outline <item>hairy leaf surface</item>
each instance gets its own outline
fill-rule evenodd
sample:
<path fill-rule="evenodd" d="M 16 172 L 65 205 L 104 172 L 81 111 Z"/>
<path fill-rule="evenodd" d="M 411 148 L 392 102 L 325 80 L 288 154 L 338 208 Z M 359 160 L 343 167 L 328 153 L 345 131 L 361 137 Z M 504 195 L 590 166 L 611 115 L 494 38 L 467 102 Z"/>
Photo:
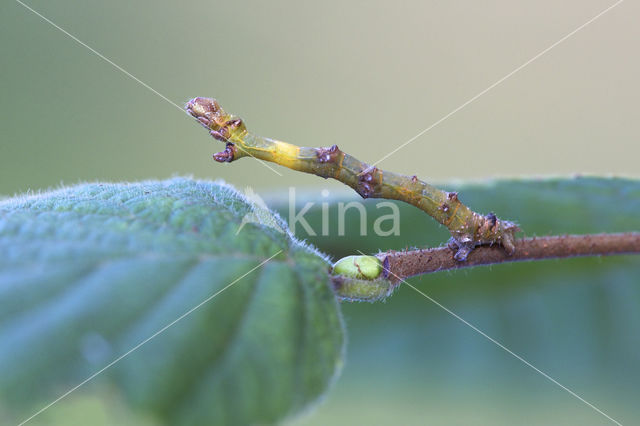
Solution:
<path fill-rule="evenodd" d="M 326 258 L 313 249 L 294 239 L 283 221 L 224 184 L 181 179 L 130 184 L 84 184 L 47 193 L 6 200 L 0 203 L 0 405 L 13 407 L 14 415 L 24 418 L 147 339 L 152 338 L 92 381 L 114 387 L 134 409 L 152 414 L 158 421 L 176 424 L 235 424 L 270 423 L 299 412 L 323 393 L 342 365 L 344 335 L 338 307 L 328 281 Z M 229 288 L 210 300 L 211 296 L 231 284 Z"/>

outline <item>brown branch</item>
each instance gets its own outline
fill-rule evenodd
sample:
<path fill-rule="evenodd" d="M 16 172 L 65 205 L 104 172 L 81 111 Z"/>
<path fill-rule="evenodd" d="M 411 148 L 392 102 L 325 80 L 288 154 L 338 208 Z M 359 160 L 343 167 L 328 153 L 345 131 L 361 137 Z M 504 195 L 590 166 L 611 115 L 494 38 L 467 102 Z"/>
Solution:
<path fill-rule="evenodd" d="M 481 246 L 472 251 L 464 262 L 457 261 L 453 256 L 453 249 L 449 247 L 443 247 L 399 252 L 391 251 L 378 254 L 377 257 L 382 261 L 384 277 L 393 282 L 412 276 L 441 271 L 483 265 L 511 262 L 570 257 L 640 253 L 640 233 L 630 232 L 630 233 L 556 236 L 525 238 L 515 240 L 515 252 L 509 256 L 503 249 L 493 246 Z"/>

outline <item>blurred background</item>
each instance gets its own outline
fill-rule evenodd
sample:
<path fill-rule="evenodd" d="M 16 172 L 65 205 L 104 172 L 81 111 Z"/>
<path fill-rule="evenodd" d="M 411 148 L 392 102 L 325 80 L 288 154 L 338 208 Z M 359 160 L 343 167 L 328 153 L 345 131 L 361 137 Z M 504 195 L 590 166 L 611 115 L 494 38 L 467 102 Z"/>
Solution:
<path fill-rule="evenodd" d="M 136 82 L 14 0 L 0 3 L 0 117 L 0 196 L 93 180 L 124 181 L 188 174 L 274 194 L 293 184 L 319 199 L 322 188 L 340 194 L 341 185 L 274 166 L 282 177 L 250 159 L 224 166 L 213 162 L 211 154 L 224 148 L 171 102 L 181 105 L 193 96 L 215 96 L 226 110 L 241 116 L 253 132 L 306 146 L 337 145 L 365 162 L 377 161 L 614 3 L 610 1 L 364 2 L 254 2 L 52 1 L 31 0 L 27 4 L 168 98 L 169 102 Z M 624 2 L 381 163 L 380 167 L 438 182 L 493 177 L 592 174 L 639 177 L 640 131 L 636 101 L 640 99 L 639 4 Z M 386 304 L 344 306 L 350 338 L 347 365 L 334 390 L 316 412 L 295 422 L 302 424 L 402 423 L 469 424 L 503 423 L 604 424 L 605 419 L 420 296 L 405 289 Z M 571 261 L 551 269 L 517 270 L 499 268 L 443 275 L 431 282 L 435 297 L 557 379 L 617 418 L 639 420 L 637 383 L 639 364 L 637 275 L 618 273 L 617 262 L 604 267 L 595 259 Z M 496 285 L 520 281 L 519 291 L 487 292 L 481 284 Z M 374 241 L 372 250 L 419 241 Z M 612 261 L 632 264 L 638 272 L 636 259 Z M 335 256 L 340 250 L 326 247 Z"/>
<path fill-rule="evenodd" d="M 217 97 L 225 109 L 242 117 L 254 132 L 309 147 L 336 144 L 364 161 L 375 162 L 609 6 L 613 1 L 523 2 L 494 1 L 480 2 L 298 2 L 290 1 L 250 2 L 54 1 L 31 0 L 33 8 L 98 51 L 177 104 L 196 96 Z M 210 155 L 223 147 L 172 105 L 119 71 L 16 2 L 7 0 L 0 5 L 1 93 L 0 195 L 90 180 L 128 180 L 184 174 L 224 179 L 238 186 L 270 187 L 287 185 L 293 179 L 301 185 L 322 185 L 321 180 L 278 168 L 284 178 L 248 160 L 225 167 L 213 163 Z M 638 176 L 640 121 L 636 120 L 640 73 L 638 3 L 626 1 L 380 164 L 383 168 L 434 180 L 540 174 L 609 173 Z"/>

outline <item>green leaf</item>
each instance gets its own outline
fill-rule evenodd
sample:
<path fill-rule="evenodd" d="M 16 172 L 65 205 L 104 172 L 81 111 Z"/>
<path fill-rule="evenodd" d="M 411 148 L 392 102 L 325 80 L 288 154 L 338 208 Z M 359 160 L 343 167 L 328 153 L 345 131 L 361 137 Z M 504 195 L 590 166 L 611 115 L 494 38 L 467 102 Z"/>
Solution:
<path fill-rule="evenodd" d="M 0 202 L 0 405 L 14 407 L 15 415 L 24 418 L 159 331 L 163 331 L 91 381 L 115 387 L 132 407 L 152 414 L 162 422 L 177 424 L 234 424 L 271 423 L 297 413 L 321 396 L 342 366 L 344 335 L 339 310 L 328 280 L 328 261 L 315 250 L 291 237 L 284 222 L 224 184 L 180 179 L 132 184 L 87 184 Z M 232 283 L 230 287 L 211 300 L 206 300 Z M 163 329 L 189 311 L 186 317 Z"/>

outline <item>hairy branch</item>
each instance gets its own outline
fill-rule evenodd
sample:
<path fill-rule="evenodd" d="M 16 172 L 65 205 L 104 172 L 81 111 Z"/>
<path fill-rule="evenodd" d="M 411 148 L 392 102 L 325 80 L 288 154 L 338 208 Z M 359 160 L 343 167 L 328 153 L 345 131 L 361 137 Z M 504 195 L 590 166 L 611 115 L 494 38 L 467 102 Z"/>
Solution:
<path fill-rule="evenodd" d="M 483 265 L 511 262 L 570 257 L 640 253 L 640 233 L 624 233 L 620 234 L 603 234 L 536 237 L 515 240 L 515 250 L 513 254 L 507 256 L 504 251 L 495 247 L 485 246 L 479 247 L 469 254 L 466 262 L 459 262 L 452 259 L 451 248 L 445 247 L 398 252 L 387 252 L 376 255 L 382 263 L 382 273 L 385 278 L 393 282 L 412 276 L 441 271 Z"/>
<path fill-rule="evenodd" d="M 453 259 L 451 247 L 444 247 L 397 252 L 392 251 L 371 255 L 364 254 L 348 256 L 335 263 L 332 269 L 331 279 L 335 293 L 340 299 L 348 301 L 366 301 L 373 302 L 390 296 L 404 279 L 412 276 L 454 269 L 499 263 L 585 256 L 625 254 L 640 254 L 640 233 L 604 234 L 538 237 L 515 240 L 515 252 L 510 256 L 498 247 L 484 246 L 476 248 L 468 257 L 467 262 L 460 262 Z"/>
<path fill-rule="evenodd" d="M 456 250 L 454 256 L 457 261 L 464 261 L 472 250 L 478 245 L 501 245 L 509 255 L 515 251 L 514 234 L 520 229 L 512 222 L 500 219 L 494 214 L 482 215 L 474 212 L 460 201 L 457 193 L 442 191 L 420 180 L 415 176 L 409 177 L 381 170 L 374 166 L 370 166 L 343 152 L 335 145 L 324 148 L 314 148 L 300 147 L 280 141 L 258 136 L 249 132 L 241 119 L 226 113 L 214 99 L 198 97 L 193 99 L 187 103 L 186 110 L 204 126 L 212 137 L 226 143 L 225 150 L 214 155 L 214 159 L 219 162 L 229 162 L 248 156 L 282 165 L 291 169 L 313 174 L 326 178 L 333 178 L 351 187 L 364 198 L 383 198 L 403 201 L 418 207 L 449 229 Z"/>

